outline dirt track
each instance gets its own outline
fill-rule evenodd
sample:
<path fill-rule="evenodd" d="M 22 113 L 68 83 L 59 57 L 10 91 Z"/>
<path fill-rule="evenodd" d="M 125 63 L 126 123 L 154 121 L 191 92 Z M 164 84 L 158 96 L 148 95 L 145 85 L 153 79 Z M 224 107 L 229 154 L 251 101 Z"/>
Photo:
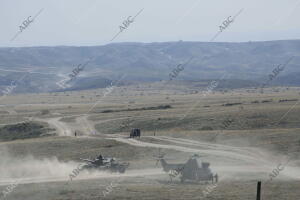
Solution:
<path fill-rule="evenodd" d="M 80 137 L 87 137 L 91 138 L 100 136 L 104 138 L 139 147 L 148 147 L 166 149 L 192 154 L 196 153 L 203 157 L 203 160 L 210 162 L 212 170 L 218 173 L 222 180 L 225 178 L 230 180 L 234 179 L 238 176 L 242 179 L 252 179 L 254 178 L 267 180 L 271 171 L 280 163 L 286 163 L 288 158 L 283 156 L 278 155 L 274 156 L 269 153 L 257 148 L 241 147 L 236 147 L 227 145 L 217 144 L 186 139 L 163 136 L 143 136 L 143 141 L 136 139 L 130 139 L 117 135 L 109 136 L 98 133 L 95 135 L 86 135 Z M 40 121 L 46 121 L 51 125 L 57 129 L 60 136 L 69 136 L 73 135 L 74 131 L 80 129 L 81 132 L 86 133 L 91 133 L 95 130 L 92 124 L 87 120 L 87 116 L 83 115 L 76 118 L 77 126 L 75 126 L 71 123 L 66 123 L 58 120 L 62 118 L 53 118 Z M 67 181 L 68 173 L 60 176 L 54 176 L 52 174 L 48 177 L 39 177 L 23 179 L 24 183 L 46 182 L 63 181 Z M 296 167 L 292 167 L 292 161 L 285 168 L 280 175 L 280 178 L 287 179 L 292 178 L 298 180 L 300 179 L 300 170 Z M 126 177 L 141 176 L 145 176 L 163 173 L 160 169 L 146 169 L 144 170 L 137 170 L 129 171 L 124 175 L 120 175 Z M 116 177 L 116 175 L 106 175 L 102 173 L 95 173 L 93 174 L 81 174 L 77 180 L 81 180 L 103 178 Z M 67 172 L 72 171 L 76 166 L 75 162 L 74 164 L 68 166 Z M 5 180 L 0 184 L 5 184 L 14 180 Z M 159 141 L 159 144 L 155 142 L 152 141 Z"/>
<path fill-rule="evenodd" d="M 165 158 L 168 163 L 185 163 L 190 155 L 197 154 L 201 156 L 203 161 L 209 162 L 213 173 L 219 173 L 219 183 L 207 199 L 219 200 L 228 199 L 255 199 L 255 188 L 257 180 L 262 180 L 264 184 L 265 199 L 291 199 L 299 193 L 288 193 L 298 187 L 300 178 L 299 164 L 294 160 L 290 161 L 273 181 L 268 180 L 270 173 L 280 164 L 285 164 L 289 158 L 280 154 L 275 154 L 272 150 L 251 145 L 241 145 L 249 144 L 247 138 L 245 143 L 241 141 L 246 134 L 234 131 L 222 135 L 223 143 L 209 142 L 211 137 L 206 136 L 212 132 L 200 131 L 188 132 L 169 129 L 152 136 L 152 132 L 143 131 L 142 138 L 130 139 L 122 133 L 118 134 L 105 134 L 107 123 L 111 126 L 117 125 L 129 116 L 133 116 L 138 119 L 143 118 L 147 121 L 147 117 L 156 112 L 150 112 L 144 116 L 131 113 L 121 114 L 83 114 L 87 107 L 75 111 L 67 110 L 67 114 L 63 115 L 61 110 L 51 110 L 49 115 L 44 115 L 32 120 L 47 122 L 51 127 L 56 129 L 56 134 L 62 137 L 35 138 L 31 140 L 18 140 L 9 142 L 8 149 L 13 153 L 26 152 L 14 160 L 14 154 L 7 156 L 0 165 L 0 170 L 5 169 L 5 173 L 0 175 L 0 189 L 4 188 L 15 181 L 20 180 L 18 188 L 11 194 L 10 198 L 16 200 L 23 199 L 23 195 L 35 200 L 46 199 L 103 199 L 102 193 L 111 182 L 115 182 L 119 184 L 106 199 L 199 199 L 209 185 L 202 183 L 195 183 L 187 180 L 184 184 L 180 183 L 179 177 L 174 178 L 171 184 L 169 177 L 156 162 L 153 157 L 159 149 L 166 154 Z M 107 156 L 114 156 L 131 164 L 124 174 L 114 174 L 99 172 L 89 173 L 83 170 L 73 181 L 68 183 L 70 173 L 79 165 L 79 158 L 93 157 L 100 152 Z M 269 140 L 269 131 L 266 135 L 264 130 L 257 130 L 267 139 L 260 141 L 260 135 L 253 131 L 247 133 L 249 137 L 257 139 L 258 143 L 268 141 L 273 142 L 277 135 L 270 134 L 273 140 Z M 33 157 L 21 156 L 28 153 L 34 152 Z M 280 138 L 285 136 L 285 134 L 280 133 L 279 141 L 284 141 Z M 233 140 L 225 138 L 232 133 Z M 103 123 L 103 133 L 99 132 Z M 74 137 L 75 130 L 80 134 Z M 58 157 L 54 160 L 51 156 Z M 35 154 L 35 150 L 41 152 Z M 0 147 L 7 145 L 3 143 Z M 154 119 L 162 116 L 158 115 Z"/>

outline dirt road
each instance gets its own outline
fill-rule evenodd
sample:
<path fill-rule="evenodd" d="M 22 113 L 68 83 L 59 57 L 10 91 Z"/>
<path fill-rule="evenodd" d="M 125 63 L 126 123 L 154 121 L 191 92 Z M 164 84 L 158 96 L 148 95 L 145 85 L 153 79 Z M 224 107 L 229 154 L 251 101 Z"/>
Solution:
<path fill-rule="evenodd" d="M 228 179 L 244 178 L 249 179 L 257 178 L 262 179 L 268 179 L 270 173 L 278 164 L 286 162 L 287 158 L 283 156 L 277 155 L 275 156 L 261 149 L 245 147 L 238 147 L 220 144 L 211 143 L 200 141 L 191 140 L 183 138 L 178 138 L 163 136 L 143 136 L 143 141 L 136 139 L 131 139 L 123 137 L 119 135 L 102 135 L 101 133 L 97 133 L 97 135 L 86 135 L 82 137 L 98 137 L 99 135 L 103 136 L 103 139 L 109 139 L 135 146 L 142 147 L 148 147 L 165 149 L 188 153 L 191 155 L 196 153 L 200 155 L 204 161 L 211 163 L 211 169 L 219 174 L 219 176 Z M 94 126 L 95 125 L 88 120 L 88 115 L 82 115 L 76 117 L 76 126 L 73 124 L 60 121 L 61 118 L 39 119 L 37 120 L 49 122 L 49 124 L 57 129 L 59 135 L 64 136 L 72 136 L 75 130 L 79 129 L 84 133 L 91 133 L 95 131 Z M 162 173 L 161 169 L 156 168 L 154 169 L 132 170 L 123 175 L 118 175 L 98 173 L 88 174 L 89 173 L 84 173 L 79 176 L 77 180 L 93 179 L 114 177 L 117 176 L 149 176 Z M 23 179 L 23 183 L 45 182 L 62 181 L 66 181 L 69 173 L 77 166 L 74 163 L 63 168 L 64 173 L 56 176 L 52 174 L 46 177 L 40 176 L 31 178 Z M 300 170 L 290 162 L 280 174 L 280 178 L 287 179 L 300 179 Z M 67 165 L 64 163 L 55 163 L 52 167 L 56 168 L 60 165 Z M 5 184 L 12 181 L 3 179 L 0 184 Z"/>

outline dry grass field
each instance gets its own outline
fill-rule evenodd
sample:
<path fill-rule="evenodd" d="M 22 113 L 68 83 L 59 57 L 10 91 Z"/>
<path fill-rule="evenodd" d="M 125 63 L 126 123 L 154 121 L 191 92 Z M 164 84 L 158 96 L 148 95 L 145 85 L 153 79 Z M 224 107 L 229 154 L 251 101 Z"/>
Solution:
<path fill-rule="evenodd" d="M 63 92 L 39 94 L 22 94 L 7 96 L 1 100 L 0 115 L 0 145 L 1 151 L 0 172 L 0 191 L 4 191 L 12 183 L 19 181 L 6 198 L 11 200 L 24 199 L 40 200 L 97 199 L 189 199 L 227 200 L 236 199 L 251 200 L 256 198 L 256 182 L 262 180 L 262 198 L 276 200 L 299 200 L 300 172 L 299 154 L 300 150 L 300 88 L 295 87 L 285 88 L 266 88 L 263 94 L 256 89 L 240 89 L 224 91 L 198 92 L 193 92 L 193 88 L 170 85 L 164 86 L 157 84 L 141 84 L 137 86 L 117 87 L 108 95 L 103 97 L 103 89 L 74 92 Z M 219 182 L 215 185 L 203 182 L 197 183 L 188 181 L 182 184 L 177 176 L 172 182 L 154 158 L 160 150 L 165 153 L 167 162 L 174 163 L 184 163 L 192 154 L 199 154 L 203 160 L 210 162 L 211 169 L 219 175 Z M 82 172 L 73 180 L 69 182 L 69 175 L 81 161 L 80 158 L 95 158 L 99 153 L 131 163 L 125 174 L 115 174 L 100 172 Z M 20 129 L 23 134 L 15 137 L 3 137 L 11 125 Z M 141 138 L 133 139 L 128 138 L 131 128 L 140 128 L 142 132 Z M 279 165 L 285 167 L 274 179 L 270 180 L 270 173 Z M 113 185 L 109 193 L 103 196 L 109 185 Z M 17 126 L 23 122 L 28 123 L 27 127 Z M 75 130 L 78 135 L 74 136 Z"/>

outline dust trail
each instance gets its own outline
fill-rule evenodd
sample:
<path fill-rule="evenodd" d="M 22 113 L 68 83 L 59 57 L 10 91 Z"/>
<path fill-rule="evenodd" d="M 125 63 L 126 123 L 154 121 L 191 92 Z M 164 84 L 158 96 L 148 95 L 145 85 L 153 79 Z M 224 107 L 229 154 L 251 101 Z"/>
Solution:
<path fill-rule="evenodd" d="M 241 160 L 245 163 L 251 163 L 256 162 L 259 160 L 258 159 L 245 153 L 240 153 L 240 152 L 236 150 L 236 151 L 233 150 L 229 151 L 225 149 L 200 149 L 175 145 L 159 144 L 144 142 L 132 139 L 116 138 L 109 138 L 116 140 L 116 141 L 125 143 L 136 146 L 145 147 L 153 147 L 166 149 L 170 149 L 191 153 L 199 153 L 203 155 L 218 157 L 221 159 L 227 158 L 228 159 L 237 161 Z M 264 164 L 269 164 L 266 160 Z"/>
<path fill-rule="evenodd" d="M 71 181 L 69 179 L 66 175 L 62 176 L 38 176 L 32 177 L 14 178 L 0 179 L 0 186 L 3 185 L 8 185 L 12 183 L 13 182 L 17 181 L 21 184 L 37 183 L 52 182 L 64 182 L 67 184 L 72 184 L 72 182 L 83 180 L 103 179 L 118 178 L 140 177 L 144 177 L 156 175 L 162 175 L 166 174 L 161 169 L 157 168 L 150 169 L 149 167 L 149 169 L 137 170 L 127 170 L 124 174 L 105 172 L 98 171 L 98 172 L 94 171 L 94 172 L 83 171 L 75 178 Z"/>
<path fill-rule="evenodd" d="M 88 115 L 84 115 L 84 116 L 77 117 L 76 119 L 76 123 L 80 125 L 81 125 L 81 129 L 83 129 L 83 133 L 89 135 L 93 133 L 94 134 L 98 133 L 97 132 L 96 128 L 95 130 L 93 123 L 92 125 L 91 122 L 86 118 L 90 117 Z"/>
<path fill-rule="evenodd" d="M 200 149 L 211 150 L 220 150 L 225 152 L 226 151 L 234 153 L 242 154 L 250 156 L 253 158 L 254 157 L 256 161 L 258 161 L 267 165 L 271 164 L 270 163 L 270 162 L 266 160 L 274 160 L 275 159 L 279 156 L 277 154 L 276 157 L 275 157 L 265 151 L 258 148 L 244 147 L 238 147 L 211 143 L 192 140 L 180 138 L 176 138 L 164 136 L 157 136 L 155 137 L 151 136 L 147 136 L 151 138 L 160 140 L 184 145 L 195 146 L 200 147 Z M 271 159 L 271 155 L 273 158 Z"/>
<path fill-rule="evenodd" d="M 215 172 L 222 176 L 225 176 L 229 179 L 261 179 L 265 180 L 268 179 L 269 175 L 276 166 L 280 163 L 285 163 L 288 157 L 281 155 L 276 155 L 276 156 L 257 148 L 252 148 L 234 147 L 227 145 L 221 145 L 201 142 L 185 139 L 166 137 L 152 137 L 161 140 L 170 142 L 176 145 L 160 144 L 139 141 L 134 139 L 116 138 L 110 138 L 117 141 L 140 147 L 152 147 L 165 149 L 169 149 L 191 153 L 198 153 L 201 157 L 205 156 L 203 160 L 211 162 L 211 169 Z M 291 178 L 300 179 L 299 167 L 295 167 L 287 166 L 277 178 Z M 184 145 L 186 146 L 179 146 Z"/>
<path fill-rule="evenodd" d="M 63 117 L 57 117 L 59 118 L 42 119 L 34 118 L 35 121 L 39 121 L 46 122 L 50 124 L 52 126 L 58 131 L 58 135 L 61 136 L 73 136 L 74 130 L 73 130 L 65 123 L 61 121 L 58 121 Z"/>
<path fill-rule="evenodd" d="M 8 185 L 13 182 L 17 181 L 21 184 L 31 183 L 50 182 L 68 182 L 70 183 L 77 180 L 94 179 L 108 178 L 129 177 L 146 176 L 150 176 L 159 174 L 163 174 L 162 170 L 157 168 L 153 169 L 133 170 L 127 170 L 124 174 L 105 172 L 98 171 L 94 171 L 90 172 L 85 170 L 80 171 L 79 175 L 77 176 L 71 181 L 70 180 L 69 176 L 72 172 L 80 163 L 75 162 L 71 161 L 67 162 L 59 161 L 56 157 L 40 159 L 37 159 L 30 155 L 22 157 L 17 157 L 13 156 L 9 153 L 2 147 L 0 150 L 0 185 Z"/>
<path fill-rule="evenodd" d="M 13 156 L 7 152 L 5 148 L 0 148 L 0 181 L 5 182 L 8 180 L 13 180 L 33 178 L 50 177 L 56 177 L 63 176 L 67 177 L 69 173 L 73 170 L 77 163 L 71 161 L 69 162 L 63 162 L 59 161 L 56 157 L 40 159 L 37 159 L 30 155 L 26 156 L 19 157 Z"/>

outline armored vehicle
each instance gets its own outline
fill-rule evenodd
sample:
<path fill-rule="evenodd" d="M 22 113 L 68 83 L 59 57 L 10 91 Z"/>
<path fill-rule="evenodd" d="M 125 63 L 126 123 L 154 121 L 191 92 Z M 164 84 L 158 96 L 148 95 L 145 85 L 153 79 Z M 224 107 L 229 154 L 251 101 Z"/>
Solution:
<path fill-rule="evenodd" d="M 133 129 L 132 129 L 130 134 L 130 138 L 139 137 L 140 137 L 141 133 L 140 129 L 135 128 Z"/>
<path fill-rule="evenodd" d="M 86 169 L 87 170 L 95 170 L 106 171 L 124 173 L 126 169 L 127 167 L 128 169 L 129 163 L 122 162 L 124 163 L 117 162 L 115 158 L 108 157 L 104 157 L 100 154 L 97 158 L 93 160 L 87 159 L 80 159 L 86 162 L 86 164 L 82 166 L 82 170 Z"/>

